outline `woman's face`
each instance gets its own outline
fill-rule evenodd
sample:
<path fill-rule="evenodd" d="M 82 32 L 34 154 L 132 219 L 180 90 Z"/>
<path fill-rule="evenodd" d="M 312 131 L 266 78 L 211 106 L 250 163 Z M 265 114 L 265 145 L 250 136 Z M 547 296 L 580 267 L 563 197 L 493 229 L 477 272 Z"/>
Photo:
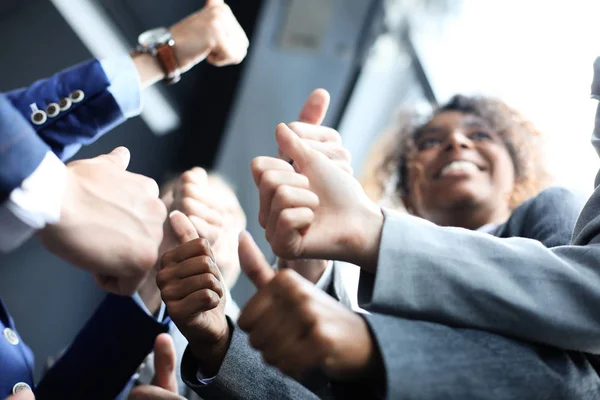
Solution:
<path fill-rule="evenodd" d="M 408 208 L 417 215 L 437 223 L 445 218 L 449 212 L 471 208 L 494 210 L 501 209 L 509 210 L 508 201 L 513 189 L 515 177 L 514 167 L 508 150 L 498 134 L 492 131 L 485 121 L 476 116 L 456 111 L 447 111 L 439 114 L 423 127 L 415 138 L 416 151 L 409 156 L 407 179 L 409 192 L 403 199 Z"/>

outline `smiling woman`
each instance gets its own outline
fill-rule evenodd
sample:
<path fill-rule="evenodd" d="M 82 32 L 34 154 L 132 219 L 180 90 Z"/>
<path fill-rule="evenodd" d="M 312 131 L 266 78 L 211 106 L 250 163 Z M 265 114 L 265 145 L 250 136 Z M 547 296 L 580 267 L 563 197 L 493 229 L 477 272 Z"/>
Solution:
<path fill-rule="evenodd" d="M 398 177 L 395 187 L 396 197 L 400 198 L 409 212 L 443 226 L 457 226 L 475 230 L 487 224 L 499 224 L 507 220 L 514 209 L 526 200 L 536 195 L 550 183 L 543 156 L 542 136 L 528 119 L 499 100 L 485 97 L 471 97 L 456 95 L 446 104 L 438 108 L 428 118 L 403 116 L 401 125 L 394 129 L 394 142 L 376 170 L 376 178 L 380 187 L 386 187 L 392 174 Z"/>

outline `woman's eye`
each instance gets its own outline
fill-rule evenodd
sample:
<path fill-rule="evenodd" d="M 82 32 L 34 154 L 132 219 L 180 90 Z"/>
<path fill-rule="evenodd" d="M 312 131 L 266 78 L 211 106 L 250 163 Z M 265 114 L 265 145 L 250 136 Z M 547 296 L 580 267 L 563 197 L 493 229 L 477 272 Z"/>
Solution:
<path fill-rule="evenodd" d="M 432 148 L 440 145 L 443 142 L 439 139 L 435 138 L 427 138 L 429 139 L 424 139 L 418 142 L 417 146 L 419 151 L 420 150 L 424 150 Z"/>
<path fill-rule="evenodd" d="M 477 131 L 479 132 L 475 132 L 470 135 L 471 140 L 478 141 L 492 140 L 492 136 L 489 133 L 481 131 Z"/>

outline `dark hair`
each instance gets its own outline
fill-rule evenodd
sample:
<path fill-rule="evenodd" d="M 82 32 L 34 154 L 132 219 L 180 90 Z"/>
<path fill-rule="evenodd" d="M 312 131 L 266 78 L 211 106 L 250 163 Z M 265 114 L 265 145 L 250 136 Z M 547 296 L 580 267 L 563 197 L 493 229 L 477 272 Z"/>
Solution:
<path fill-rule="evenodd" d="M 396 191 L 398 195 L 406 195 L 409 189 L 407 179 L 407 166 L 411 156 L 416 150 L 414 138 L 423 127 L 439 114 L 450 111 L 456 111 L 476 116 L 485 121 L 502 139 L 511 157 L 515 171 L 515 184 L 509 200 L 510 207 L 514 208 L 526 200 L 536 195 L 550 183 L 550 177 L 546 169 L 543 153 L 542 136 L 535 126 L 520 113 L 503 102 L 497 99 L 479 96 L 472 97 L 461 95 L 455 95 L 445 104 L 437 108 L 428 116 L 424 117 L 416 113 L 403 113 L 400 123 L 395 130 L 395 143 L 391 148 L 390 153 L 383 157 L 382 161 L 376 172 L 378 180 L 384 179 L 388 180 L 392 175 L 397 174 Z M 388 183 L 379 181 L 383 185 Z"/>

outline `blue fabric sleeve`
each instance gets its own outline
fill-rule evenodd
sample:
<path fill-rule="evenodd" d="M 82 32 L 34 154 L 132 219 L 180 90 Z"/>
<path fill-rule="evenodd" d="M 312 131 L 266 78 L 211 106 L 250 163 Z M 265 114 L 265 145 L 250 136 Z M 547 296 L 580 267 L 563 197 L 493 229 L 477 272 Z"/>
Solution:
<path fill-rule="evenodd" d="M 108 89 L 111 83 L 99 61 L 95 60 L 90 60 L 60 72 L 49 78 L 40 80 L 27 87 L 5 93 L 7 97 L 21 115 L 38 134 L 62 160 L 68 159 L 76 153 L 82 145 L 89 144 L 126 119 L 115 99 Z M 40 125 L 35 125 L 29 121 L 32 113 L 31 106 L 33 103 L 38 109 L 43 110 L 51 103 L 59 103 L 61 99 L 68 97 L 76 90 L 84 91 L 84 99 L 78 103 L 74 103 L 66 110 L 61 112 L 55 117 L 48 117 L 45 123 Z"/>
<path fill-rule="evenodd" d="M 168 332 L 170 319 L 166 318 L 162 323 L 157 322 L 154 318 L 148 315 L 130 298 L 110 294 L 104 301 L 76 338 L 67 351 L 41 381 L 35 390 L 36 400 L 64 398 L 85 399 L 114 399 L 128 383 L 146 356 L 151 352 L 156 336 L 161 333 Z"/>
<path fill-rule="evenodd" d="M 4 202 L 7 198 L 12 190 L 20 186 L 21 182 L 31 174 L 36 169 L 43 159 L 45 155 L 49 150 L 48 146 L 38 137 L 27 120 L 24 119 L 3 94 L 0 93 L 0 202 Z"/>

